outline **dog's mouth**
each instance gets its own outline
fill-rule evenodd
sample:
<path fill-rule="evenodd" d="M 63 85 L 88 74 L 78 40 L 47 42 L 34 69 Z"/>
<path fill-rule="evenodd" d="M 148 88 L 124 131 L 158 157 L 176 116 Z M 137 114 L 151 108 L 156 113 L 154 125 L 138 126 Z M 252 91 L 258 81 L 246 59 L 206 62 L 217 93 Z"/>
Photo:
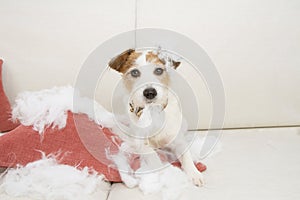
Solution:
<path fill-rule="evenodd" d="M 142 114 L 145 107 L 141 107 L 141 106 L 136 107 L 135 108 L 134 103 L 129 103 L 130 108 L 130 112 L 134 113 L 137 117 L 140 117 Z M 162 106 L 164 110 L 167 106 L 167 103 L 163 105 Z M 150 104 L 154 102 L 152 101 L 148 103 L 147 101 L 147 104 Z"/>
<path fill-rule="evenodd" d="M 137 117 L 140 117 L 144 108 L 145 107 L 135 107 L 133 103 L 129 103 L 130 108 L 130 112 L 134 113 Z"/>

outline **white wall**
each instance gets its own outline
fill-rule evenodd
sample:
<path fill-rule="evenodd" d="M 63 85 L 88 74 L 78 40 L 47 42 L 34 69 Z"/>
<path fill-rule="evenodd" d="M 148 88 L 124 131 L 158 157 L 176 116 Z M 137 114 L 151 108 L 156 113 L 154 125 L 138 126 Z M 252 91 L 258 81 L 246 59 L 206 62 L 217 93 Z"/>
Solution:
<path fill-rule="evenodd" d="M 200 0 L 150 0 L 138 0 L 138 27 L 149 27 L 164 28 L 176 31 L 191 38 L 204 48 L 215 64 L 223 80 L 226 96 L 226 114 L 225 127 L 232 127 L 282 125 L 291 125 L 300 124 L 300 94 L 298 89 L 300 82 L 300 1 L 296 0 L 212 0 L 208 1 Z M 17 93 L 26 90 L 37 90 L 58 85 L 73 84 L 81 65 L 92 50 L 104 41 L 119 33 L 134 29 L 134 0 L 87 1 L 55 0 L 50 1 L 30 0 L 25 1 L 9 0 L 0 0 L 0 57 L 5 59 L 4 80 L 5 89 L 12 102 Z M 199 95 L 203 120 L 200 127 L 204 128 L 208 126 L 211 108 L 209 94 L 201 81 L 195 79 L 192 86 L 202 91 Z M 98 88 L 108 94 L 110 93 L 109 83 Z M 109 98 L 103 98 L 97 97 L 105 106 L 109 106 Z"/>

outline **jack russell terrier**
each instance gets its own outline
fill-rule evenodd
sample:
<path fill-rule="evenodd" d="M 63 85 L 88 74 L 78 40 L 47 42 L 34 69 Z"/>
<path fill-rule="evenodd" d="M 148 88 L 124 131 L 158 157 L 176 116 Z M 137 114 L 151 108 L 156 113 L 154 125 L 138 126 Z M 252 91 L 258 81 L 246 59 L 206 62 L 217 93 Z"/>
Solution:
<path fill-rule="evenodd" d="M 154 128 L 150 134 L 140 135 L 141 131 L 137 131 L 136 136 L 142 138 L 143 144 L 153 149 L 161 149 L 166 148 L 174 153 L 179 160 L 184 171 L 197 187 L 203 185 L 203 177 L 202 173 L 198 171 L 193 162 L 190 151 L 186 147 L 183 135 L 186 130 L 182 130 L 182 125 L 184 120 L 181 113 L 180 106 L 175 95 L 171 92 L 169 88 L 172 76 L 172 70 L 176 69 L 180 64 L 167 56 L 163 56 L 161 52 L 149 51 L 138 51 L 130 49 L 113 58 L 109 63 L 109 67 L 122 74 L 122 81 L 125 89 L 129 97 L 125 106 L 130 119 L 130 123 L 135 124 L 136 130 L 145 129 L 145 126 L 140 126 L 139 122 L 143 121 L 142 118 L 145 118 L 146 112 L 152 116 L 152 123 L 154 120 L 161 122 L 159 127 Z M 161 115 L 156 115 L 155 112 L 163 112 L 165 117 L 160 118 Z"/>

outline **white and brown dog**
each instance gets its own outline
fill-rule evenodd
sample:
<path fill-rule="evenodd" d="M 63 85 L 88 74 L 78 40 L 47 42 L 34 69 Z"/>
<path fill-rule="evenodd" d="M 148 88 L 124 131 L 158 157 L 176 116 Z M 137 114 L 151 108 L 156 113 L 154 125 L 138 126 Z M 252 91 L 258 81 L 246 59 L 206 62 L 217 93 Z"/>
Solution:
<path fill-rule="evenodd" d="M 130 116 L 131 123 L 135 124 L 136 132 L 136 136 L 142 138 L 143 144 L 153 149 L 169 148 L 177 156 L 182 165 L 182 168 L 195 185 L 200 186 L 203 184 L 203 176 L 197 169 L 194 164 L 190 152 L 186 148 L 185 142 L 182 136 L 186 130 L 182 130 L 183 120 L 179 104 L 175 96 L 169 89 L 171 75 L 171 71 L 177 68 L 180 64 L 180 62 L 176 62 L 168 57 L 163 55 L 159 52 L 149 51 L 137 51 L 130 49 L 112 59 L 109 63 L 109 67 L 121 73 L 125 90 L 127 91 L 129 97 L 126 103 L 126 108 Z M 151 116 L 153 125 L 153 121 L 164 122 L 154 129 L 150 133 L 146 131 L 139 131 L 149 125 L 143 126 L 138 126 L 140 122 L 147 118 L 147 114 Z M 164 114 L 163 119 L 160 118 L 161 115 L 156 115 L 156 112 L 161 112 L 162 110 Z"/>

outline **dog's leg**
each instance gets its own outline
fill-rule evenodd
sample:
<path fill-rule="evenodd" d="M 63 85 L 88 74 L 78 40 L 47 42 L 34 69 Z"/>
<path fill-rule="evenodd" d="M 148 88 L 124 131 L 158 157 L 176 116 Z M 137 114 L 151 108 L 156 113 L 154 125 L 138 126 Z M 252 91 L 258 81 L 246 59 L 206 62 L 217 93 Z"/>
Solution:
<path fill-rule="evenodd" d="M 198 171 L 198 170 L 195 166 L 193 161 L 192 158 L 190 151 L 186 151 L 179 159 L 181 163 L 182 167 L 182 168 L 188 176 L 188 177 L 192 179 L 193 183 L 197 186 L 202 186 L 204 183 L 204 181 L 202 173 Z"/>
<path fill-rule="evenodd" d="M 179 133 L 173 142 L 168 146 L 176 156 L 180 162 L 181 163 L 181 167 L 183 170 L 187 175 L 193 182 L 196 186 L 202 186 L 204 183 L 204 179 L 202 173 L 199 171 L 198 170 L 194 164 L 191 153 L 190 152 L 187 148 L 188 148 L 188 146 L 183 135 L 184 132 L 179 132 Z"/>

